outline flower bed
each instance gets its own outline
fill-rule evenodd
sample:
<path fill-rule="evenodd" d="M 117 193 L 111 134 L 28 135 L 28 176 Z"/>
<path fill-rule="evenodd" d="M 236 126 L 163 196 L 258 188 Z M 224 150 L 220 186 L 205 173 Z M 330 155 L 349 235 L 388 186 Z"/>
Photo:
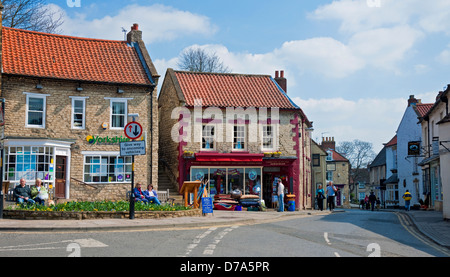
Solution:
<path fill-rule="evenodd" d="M 8 207 L 4 211 L 4 218 L 15 219 L 46 219 L 65 220 L 76 219 L 80 220 L 85 219 L 100 219 L 129 218 L 129 202 L 125 201 L 114 202 L 108 201 L 101 202 L 68 202 L 50 206 L 34 205 L 17 205 Z M 170 217 L 193 216 L 201 216 L 201 210 L 187 208 L 183 206 L 175 205 L 162 205 L 144 204 L 140 202 L 135 202 L 135 218 L 161 218 Z"/>

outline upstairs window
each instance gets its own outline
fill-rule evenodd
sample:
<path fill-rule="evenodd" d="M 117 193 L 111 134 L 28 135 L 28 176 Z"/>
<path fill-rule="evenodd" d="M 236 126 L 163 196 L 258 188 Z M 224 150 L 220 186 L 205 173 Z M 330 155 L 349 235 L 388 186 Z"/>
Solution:
<path fill-rule="evenodd" d="M 85 129 L 85 122 L 86 102 L 86 97 L 71 97 L 72 99 L 72 119 L 71 121 L 72 129 Z"/>
<path fill-rule="evenodd" d="M 39 128 L 45 128 L 46 101 L 46 95 L 28 93 L 24 93 L 26 94 L 26 127 Z"/>
<path fill-rule="evenodd" d="M 262 127 L 262 149 L 265 150 L 272 150 L 275 148 L 274 141 L 274 127 L 270 125 L 265 125 L 263 126 Z"/>
<path fill-rule="evenodd" d="M 214 150 L 215 144 L 215 127 L 210 125 L 203 125 L 202 130 L 202 150 Z"/>
<path fill-rule="evenodd" d="M 233 150 L 244 150 L 246 146 L 245 141 L 245 125 L 237 125 L 239 126 L 234 126 L 233 145 Z"/>

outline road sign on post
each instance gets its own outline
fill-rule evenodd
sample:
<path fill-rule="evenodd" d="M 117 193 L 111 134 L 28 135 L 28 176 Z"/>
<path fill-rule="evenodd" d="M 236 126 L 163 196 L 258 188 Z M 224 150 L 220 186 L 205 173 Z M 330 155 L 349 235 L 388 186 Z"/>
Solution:
<path fill-rule="evenodd" d="M 135 206 L 134 183 L 134 178 L 135 158 L 134 160 L 135 155 L 145 155 L 145 141 L 133 141 L 129 142 L 120 142 L 120 156 L 132 156 L 132 171 L 131 182 L 130 205 L 130 210 L 129 219 L 134 219 L 135 215 Z M 142 136 L 143 130 L 142 126 L 137 122 L 134 121 L 127 124 L 124 129 L 125 136 L 132 140 L 138 139 Z"/>
<path fill-rule="evenodd" d="M 142 126 L 137 122 L 130 122 L 125 126 L 124 131 L 125 135 L 130 139 L 134 140 L 139 138 L 142 136 L 143 130 Z"/>

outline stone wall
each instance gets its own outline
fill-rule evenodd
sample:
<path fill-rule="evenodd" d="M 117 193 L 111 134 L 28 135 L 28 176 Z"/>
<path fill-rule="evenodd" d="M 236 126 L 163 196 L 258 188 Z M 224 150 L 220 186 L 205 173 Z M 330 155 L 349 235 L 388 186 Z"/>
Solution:
<path fill-rule="evenodd" d="M 50 139 L 73 142 L 70 149 L 70 190 L 68 194 L 73 201 L 119 200 L 125 199 L 126 191 L 130 189 L 130 183 L 110 183 L 87 185 L 83 183 L 84 178 L 83 174 L 84 156 L 87 151 L 119 152 L 119 143 L 104 142 L 92 144 L 87 141 L 87 136 L 94 136 L 114 138 L 119 137 L 126 138 L 123 129 L 119 130 L 111 129 L 111 118 L 110 98 L 118 98 L 127 99 L 127 114 L 139 114 L 139 123 L 143 126 L 147 147 L 147 156 L 135 156 L 135 182 L 142 182 L 146 184 L 152 182 L 157 189 L 158 167 L 158 112 L 157 93 L 155 88 L 153 95 L 153 152 L 150 148 L 150 105 L 151 101 L 149 87 L 137 86 L 120 86 L 124 93 L 118 94 L 116 85 L 86 83 L 62 80 L 40 80 L 31 78 L 8 76 L 2 75 L 3 96 L 6 100 L 5 107 L 5 138 L 10 139 L 18 139 L 23 138 L 44 140 Z M 46 94 L 45 128 L 26 128 L 26 94 L 23 93 Z M 72 101 L 71 97 L 85 97 L 86 109 L 85 115 L 86 121 L 84 130 L 73 129 L 71 125 L 72 109 Z M 44 89 L 36 89 L 36 84 L 40 81 Z M 81 91 L 75 91 L 79 84 L 84 89 Z M 101 123 L 107 123 L 108 127 L 104 129 Z"/>
<path fill-rule="evenodd" d="M 129 211 L 121 212 L 102 212 L 98 211 L 90 212 L 64 212 L 42 211 L 31 211 L 9 210 L 5 210 L 3 215 L 5 219 L 37 220 L 82 220 L 105 219 L 124 219 L 129 218 Z M 194 210 L 178 211 L 135 211 L 135 219 L 150 219 L 171 218 L 191 216 L 201 216 L 203 212 L 199 209 L 192 209 Z"/>

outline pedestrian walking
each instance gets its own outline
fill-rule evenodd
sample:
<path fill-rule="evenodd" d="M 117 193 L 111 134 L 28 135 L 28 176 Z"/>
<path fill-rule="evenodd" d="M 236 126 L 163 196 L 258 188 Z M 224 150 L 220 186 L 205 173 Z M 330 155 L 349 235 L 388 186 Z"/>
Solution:
<path fill-rule="evenodd" d="M 369 200 L 371 206 L 371 210 L 374 211 L 376 199 L 376 196 L 375 196 L 373 191 L 370 193 Z"/>
<path fill-rule="evenodd" d="M 335 207 L 334 201 L 337 190 L 335 186 L 333 184 L 329 184 L 327 187 L 326 194 L 327 192 L 327 203 L 330 210 L 331 211 L 333 211 Z"/>
<path fill-rule="evenodd" d="M 285 188 L 281 180 L 282 179 L 278 179 L 278 189 L 277 187 L 278 201 L 279 207 L 278 212 L 283 212 L 284 210 L 284 192 Z"/>
<path fill-rule="evenodd" d="M 408 211 L 410 210 L 410 202 L 412 198 L 411 192 L 410 194 L 409 190 L 406 190 L 406 191 L 402 198 L 405 200 L 405 210 Z"/>
<path fill-rule="evenodd" d="M 322 211 L 323 211 L 323 201 L 326 197 L 325 196 L 325 192 L 322 187 L 322 185 L 319 185 L 318 189 L 316 191 L 316 200 L 318 204 L 318 209 Z"/>

